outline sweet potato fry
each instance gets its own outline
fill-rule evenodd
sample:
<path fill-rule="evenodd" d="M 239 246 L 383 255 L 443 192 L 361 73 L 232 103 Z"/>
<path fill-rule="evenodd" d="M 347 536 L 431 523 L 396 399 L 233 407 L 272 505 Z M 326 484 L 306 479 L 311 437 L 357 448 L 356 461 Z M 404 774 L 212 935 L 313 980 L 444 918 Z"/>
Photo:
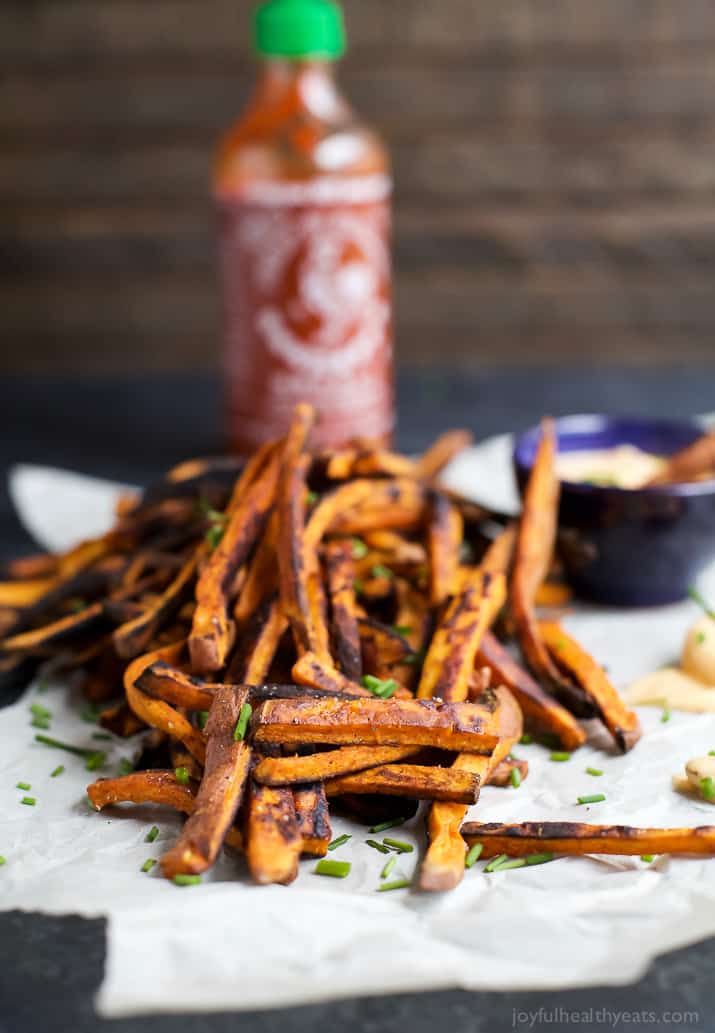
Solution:
<path fill-rule="evenodd" d="M 425 891 L 440 892 L 454 888 L 461 881 L 464 871 L 465 844 L 459 830 L 466 812 L 465 807 L 454 803 L 435 803 L 430 809 L 427 817 L 428 849 L 421 866 L 419 881 L 420 888 Z M 522 732 L 522 718 L 519 706 L 506 688 L 497 688 L 494 693 L 497 703 L 500 738 L 491 756 L 461 753 L 454 761 L 451 771 L 467 771 L 477 778 L 479 784 L 486 784 L 507 756 Z"/>
<path fill-rule="evenodd" d="M 424 480 L 431 480 L 437 477 L 456 455 L 473 443 L 473 436 L 471 432 L 463 430 L 454 430 L 441 435 L 426 452 L 422 455 L 417 464 L 417 476 Z"/>
<path fill-rule="evenodd" d="M 358 625 L 364 668 L 368 673 L 382 677 L 391 676 L 395 668 L 409 664 L 413 661 L 414 655 L 405 637 L 392 628 L 373 618 L 359 618 Z"/>
<path fill-rule="evenodd" d="M 246 690 L 224 686 L 218 689 L 213 701 L 205 731 L 207 737 L 206 760 L 202 779 L 197 792 L 194 809 L 175 846 L 162 857 L 161 864 L 164 875 L 169 879 L 178 874 L 200 874 L 213 864 L 227 832 L 232 825 L 241 801 L 248 774 L 251 751 L 246 740 L 234 741 L 234 732 L 242 706 L 248 696 Z"/>
<path fill-rule="evenodd" d="M 360 535 L 376 528 L 412 531 L 418 528 L 423 518 L 425 499 L 425 491 L 418 482 L 404 478 L 397 478 L 380 481 L 354 481 L 351 485 L 369 484 L 372 488 L 366 495 L 366 500 L 349 510 L 343 510 L 334 520 L 330 527 L 331 533 L 338 534 Z"/>
<path fill-rule="evenodd" d="M 647 487 L 695 481 L 704 476 L 712 476 L 715 469 L 715 430 L 711 430 L 698 439 L 691 445 L 669 457 L 663 469 L 647 483 Z"/>
<path fill-rule="evenodd" d="M 87 787 L 87 793 L 96 810 L 119 803 L 128 802 L 137 804 L 148 803 L 163 805 L 187 814 L 193 813 L 195 802 L 195 790 L 194 786 L 181 784 L 177 782 L 174 770 L 154 770 L 133 773 L 116 778 L 100 779 Z"/>
<path fill-rule="evenodd" d="M 515 696 L 527 720 L 539 730 L 556 736 L 565 750 L 574 751 L 586 741 L 586 734 L 570 712 L 542 689 L 538 683 L 512 657 L 506 648 L 502 646 L 491 632 L 486 632 L 480 644 L 476 658 L 477 665 L 491 668 L 493 685 L 506 685 Z"/>
<path fill-rule="evenodd" d="M 330 664 L 324 664 L 314 653 L 306 653 L 297 660 L 292 669 L 292 676 L 298 684 L 312 687 L 337 695 L 344 695 L 366 697 L 371 697 L 371 693 L 360 685 L 350 680 Z"/>
<path fill-rule="evenodd" d="M 385 562 L 388 566 L 392 564 L 399 566 L 421 565 L 426 563 L 427 557 L 426 549 L 420 542 L 414 541 L 395 531 L 378 529 L 366 532 L 364 536 L 365 545 L 381 554 L 381 562 Z"/>
<path fill-rule="evenodd" d="M 537 590 L 535 598 L 535 605 L 540 608 L 560 608 L 568 605 L 573 600 L 573 591 L 566 583 L 546 581 L 541 584 Z"/>
<path fill-rule="evenodd" d="M 715 826 L 703 826 L 691 828 L 642 828 L 619 825 L 604 826 L 565 822 L 529 822 L 511 825 L 507 824 L 470 822 L 462 826 L 462 833 L 468 844 L 478 842 L 483 845 L 482 857 L 487 858 L 503 854 L 509 857 L 520 857 L 539 852 L 551 852 L 563 855 L 604 854 L 620 855 L 667 854 L 715 855 Z"/>
<path fill-rule="evenodd" d="M 14 608 L 23 607 L 35 603 L 49 592 L 56 585 L 56 579 L 52 577 L 40 579 L 8 581 L 0 583 L 0 606 Z"/>
<path fill-rule="evenodd" d="M 246 577 L 238 595 L 234 609 L 234 618 L 237 626 L 240 630 L 249 620 L 264 600 L 274 594 L 278 588 L 277 547 L 278 543 L 279 517 L 278 511 L 274 510 L 269 520 L 264 534 L 256 549 L 248 567 Z"/>
<path fill-rule="evenodd" d="M 349 746 L 338 749 L 301 756 L 265 757 L 254 768 L 253 777 L 257 782 L 269 785 L 280 785 L 322 781 L 386 764 L 392 764 L 414 756 L 420 751 L 419 747 L 409 746 L 385 747 L 363 746 Z"/>
<path fill-rule="evenodd" d="M 480 781 L 479 776 L 464 770 L 412 764 L 389 764 L 325 781 L 325 789 L 328 797 L 345 793 L 374 793 L 419 799 L 451 801 L 458 805 L 467 805 L 475 803 L 479 794 Z"/>
<path fill-rule="evenodd" d="M 601 719 L 615 740 L 620 750 L 625 752 L 633 747 L 640 737 L 641 729 L 637 715 L 626 707 L 604 671 L 588 653 L 556 622 L 540 622 L 538 626 L 540 635 L 554 662 L 569 673 L 594 703 Z"/>
<path fill-rule="evenodd" d="M 155 661 L 144 668 L 135 680 L 136 687 L 148 695 L 184 709 L 196 711 L 211 710 L 217 686 L 206 683 L 163 661 Z"/>
<path fill-rule="evenodd" d="M 236 653 L 229 666 L 227 676 L 229 681 L 255 685 L 265 680 L 288 622 L 282 612 L 278 598 L 277 596 L 265 600 L 254 613 L 241 637 Z"/>
<path fill-rule="evenodd" d="M 172 617 L 190 594 L 195 581 L 198 565 L 205 551 L 202 544 L 188 559 L 161 595 L 139 616 L 116 629 L 113 636 L 114 646 L 119 656 L 128 659 L 135 657 L 147 649 L 158 629 Z"/>
<path fill-rule="evenodd" d="M 127 703 L 124 701 L 116 706 L 104 710 L 99 717 L 99 725 L 103 728 L 122 738 L 128 738 L 147 728 L 144 722 L 133 713 Z"/>
<path fill-rule="evenodd" d="M 325 856 L 332 837 L 327 798 L 325 792 L 324 785 L 316 783 L 293 788 L 293 795 L 298 834 L 302 840 L 301 853 L 306 856 L 319 857 Z"/>
<path fill-rule="evenodd" d="M 507 758 L 501 761 L 491 773 L 488 778 L 488 784 L 497 787 L 507 787 L 512 785 L 512 771 L 518 771 L 521 782 L 528 776 L 529 768 L 528 761 L 521 759 L 516 760 Z"/>
<path fill-rule="evenodd" d="M 238 569 L 245 561 L 254 545 L 263 532 L 271 509 L 275 501 L 281 462 L 281 452 L 274 449 L 252 483 L 240 495 L 237 489 L 221 541 L 210 555 L 196 585 L 196 605 L 189 644 L 193 669 L 197 673 L 217 671 L 223 666 L 232 643 L 234 626 L 228 615 L 228 591 Z"/>
<path fill-rule="evenodd" d="M 594 716 L 594 707 L 582 689 L 561 673 L 554 663 L 540 636 L 534 612 L 534 602 L 538 589 L 546 577 L 552 560 L 556 534 L 559 498 L 559 482 L 555 471 L 556 439 L 553 420 L 543 420 L 541 440 L 524 496 L 510 592 L 511 611 L 516 625 L 518 641 L 528 666 L 537 678 L 566 706 L 577 716 L 586 717 Z"/>
<path fill-rule="evenodd" d="M 417 693 L 419 699 L 439 698 L 446 700 L 463 700 L 467 698 L 469 678 L 474 665 L 475 655 L 482 637 L 496 617 L 504 602 L 506 594 L 505 581 L 502 575 L 494 576 L 477 571 L 471 581 L 450 603 L 434 635 L 426 657 Z"/>
<path fill-rule="evenodd" d="M 355 700 L 277 700 L 264 703 L 254 716 L 254 736 L 256 741 L 288 744 L 305 743 L 320 743 L 368 745 L 426 745 L 441 749 L 471 752 L 490 752 L 497 744 L 499 737 L 499 725 L 494 706 L 427 700 L 370 699 Z"/>
<path fill-rule="evenodd" d="M 395 615 L 395 627 L 401 629 L 402 634 L 414 652 L 421 651 L 425 646 L 430 629 L 430 614 L 425 596 L 416 589 L 405 578 L 395 577 L 396 610 Z"/>
<path fill-rule="evenodd" d="M 326 575 L 331 613 L 331 647 L 338 669 L 351 681 L 359 681 L 362 674 L 361 645 L 358 627 L 358 615 L 353 581 L 354 577 L 353 550 L 352 542 L 344 540 L 337 540 L 328 544 L 326 548 Z"/>
<path fill-rule="evenodd" d="M 428 497 L 427 546 L 430 575 L 430 600 L 433 606 L 440 606 L 455 590 L 455 577 L 459 563 L 463 531 L 463 520 L 460 512 L 443 494 L 431 490 Z"/>
<path fill-rule="evenodd" d="M 502 573 L 506 578 L 509 574 L 516 546 L 518 530 L 518 523 L 510 522 L 491 542 L 481 559 L 479 564 L 481 571 L 494 575 Z"/>
<path fill-rule="evenodd" d="M 251 781 L 248 796 L 248 806 L 244 834 L 245 853 L 248 866 L 255 881 L 263 885 L 275 883 L 288 884 L 296 878 L 298 871 L 298 861 L 304 845 L 297 824 L 293 795 L 290 788 L 263 786 Z"/>

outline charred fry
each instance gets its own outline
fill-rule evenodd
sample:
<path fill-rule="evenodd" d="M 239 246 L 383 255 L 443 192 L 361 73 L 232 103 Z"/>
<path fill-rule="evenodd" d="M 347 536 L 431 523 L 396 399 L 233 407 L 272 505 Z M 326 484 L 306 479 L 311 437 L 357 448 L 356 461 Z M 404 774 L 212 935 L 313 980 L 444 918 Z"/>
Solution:
<path fill-rule="evenodd" d="M 301 853 L 306 856 L 319 857 L 325 856 L 332 837 L 327 798 L 323 784 L 314 784 L 293 788 L 293 796 L 298 834 L 301 840 Z"/>
<path fill-rule="evenodd" d="M 308 782 L 318 782 L 386 764 L 392 764 L 413 756 L 419 752 L 419 747 L 407 746 L 368 747 L 362 746 L 348 746 L 335 750 L 316 753 L 305 756 L 265 757 L 258 763 L 253 773 L 254 779 L 262 784 L 281 785 Z"/>
<path fill-rule="evenodd" d="M 620 825 L 604 826 L 565 822 L 530 822 L 513 825 L 471 822 L 462 826 L 462 833 L 468 844 L 478 842 L 483 845 L 482 856 L 488 858 L 504 853 L 509 857 L 520 857 L 543 851 L 566 855 L 601 854 L 625 855 L 660 854 L 684 854 L 715 856 L 715 826 L 664 829 L 652 828 L 640 828 Z"/>
<path fill-rule="evenodd" d="M 463 534 L 463 519 L 458 509 L 443 495 L 438 492 L 429 492 L 427 540 L 430 576 L 430 600 L 433 606 L 440 606 L 454 590 L 456 573 L 459 564 L 460 550 Z"/>
<path fill-rule="evenodd" d="M 328 797 L 344 793 L 376 793 L 419 799 L 450 801 L 460 804 L 467 805 L 475 803 L 479 795 L 480 777 L 468 771 L 412 764 L 390 764 L 329 780 L 324 785 Z"/>
<path fill-rule="evenodd" d="M 265 786 L 252 782 L 249 790 L 247 815 L 244 836 L 246 859 L 253 878 L 260 884 L 288 884 L 296 878 L 298 871 L 298 862 L 303 846 L 297 823 L 293 795 L 290 788 Z"/>

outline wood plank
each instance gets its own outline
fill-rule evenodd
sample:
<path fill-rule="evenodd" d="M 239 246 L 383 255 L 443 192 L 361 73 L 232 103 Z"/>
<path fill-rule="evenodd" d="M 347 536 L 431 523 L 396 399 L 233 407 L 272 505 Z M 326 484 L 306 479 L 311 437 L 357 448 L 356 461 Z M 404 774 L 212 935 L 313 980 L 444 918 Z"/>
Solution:
<path fill-rule="evenodd" d="M 398 0 L 347 0 L 346 10 L 352 48 L 359 51 L 392 44 L 397 51 L 407 46 L 452 53 L 470 51 L 476 56 L 493 51 L 522 51 L 540 47 L 632 52 L 634 45 L 711 47 L 715 39 L 715 14 L 710 0 L 601 0 L 596 4 L 584 4 L 582 0 L 505 0 L 477 5 L 473 0 Z M 193 58 L 246 52 L 251 0 L 135 0 L 61 0 L 5 0 L 1 8 L 0 55 L 4 63 L 72 61 L 102 64 L 109 60 L 143 57 Z"/>

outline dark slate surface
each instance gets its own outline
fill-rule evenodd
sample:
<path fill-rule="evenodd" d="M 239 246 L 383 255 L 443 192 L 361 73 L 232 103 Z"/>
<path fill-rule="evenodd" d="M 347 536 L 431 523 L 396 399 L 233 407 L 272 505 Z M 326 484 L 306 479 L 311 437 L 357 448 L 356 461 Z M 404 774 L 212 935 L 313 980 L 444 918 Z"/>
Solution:
<path fill-rule="evenodd" d="M 101 980 L 104 948 L 104 922 L 9 912 L 0 914 L 0 1033 L 88 1033 L 97 1030 L 120 1033 L 226 1033 L 241 1030 L 273 1033 L 309 1033 L 320 1028 L 359 1033 L 419 1033 L 440 1029 L 454 1033 L 501 1033 L 509 1030 L 578 1028 L 593 1031 L 644 1029 L 666 1033 L 707 1033 L 715 1027 L 714 939 L 659 959 L 643 981 L 633 986 L 552 993 L 468 993 L 460 991 L 368 998 L 285 1010 L 227 1015 L 134 1018 L 112 1022 L 99 1021 L 92 1011 L 92 997 Z M 216 452 L 221 448 L 219 395 L 215 381 L 206 376 L 136 381 L 4 380 L 0 385 L 0 460 L 4 468 L 17 461 L 48 463 L 143 483 L 186 455 Z M 405 373 L 399 381 L 400 415 L 399 444 L 406 449 L 418 448 L 443 426 L 467 425 L 481 436 L 532 423 L 541 413 L 597 411 L 683 416 L 714 408 L 713 369 L 648 372 L 612 369 L 591 371 L 489 370 L 479 373 Z M 0 495 L 0 557 L 33 547 L 13 516 L 4 486 Z"/>

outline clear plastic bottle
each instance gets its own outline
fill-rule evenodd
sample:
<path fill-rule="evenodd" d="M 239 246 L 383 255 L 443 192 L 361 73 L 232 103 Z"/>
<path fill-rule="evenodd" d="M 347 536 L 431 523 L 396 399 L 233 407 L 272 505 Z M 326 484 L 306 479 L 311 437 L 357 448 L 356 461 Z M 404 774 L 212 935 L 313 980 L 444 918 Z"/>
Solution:
<path fill-rule="evenodd" d="M 256 12 L 256 47 L 262 58 L 262 71 L 249 108 L 223 139 L 215 161 L 214 188 L 220 216 L 221 270 L 224 310 L 224 355 L 230 442 L 235 450 L 244 453 L 285 431 L 295 402 L 307 399 L 318 409 L 317 442 L 336 446 L 356 437 L 389 441 L 394 421 L 390 241 L 390 179 L 388 154 L 378 136 L 359 121 L 335 84 L 334 64 L 345 48 L 341 9 L 330 0 L 269 0 Z"/>

